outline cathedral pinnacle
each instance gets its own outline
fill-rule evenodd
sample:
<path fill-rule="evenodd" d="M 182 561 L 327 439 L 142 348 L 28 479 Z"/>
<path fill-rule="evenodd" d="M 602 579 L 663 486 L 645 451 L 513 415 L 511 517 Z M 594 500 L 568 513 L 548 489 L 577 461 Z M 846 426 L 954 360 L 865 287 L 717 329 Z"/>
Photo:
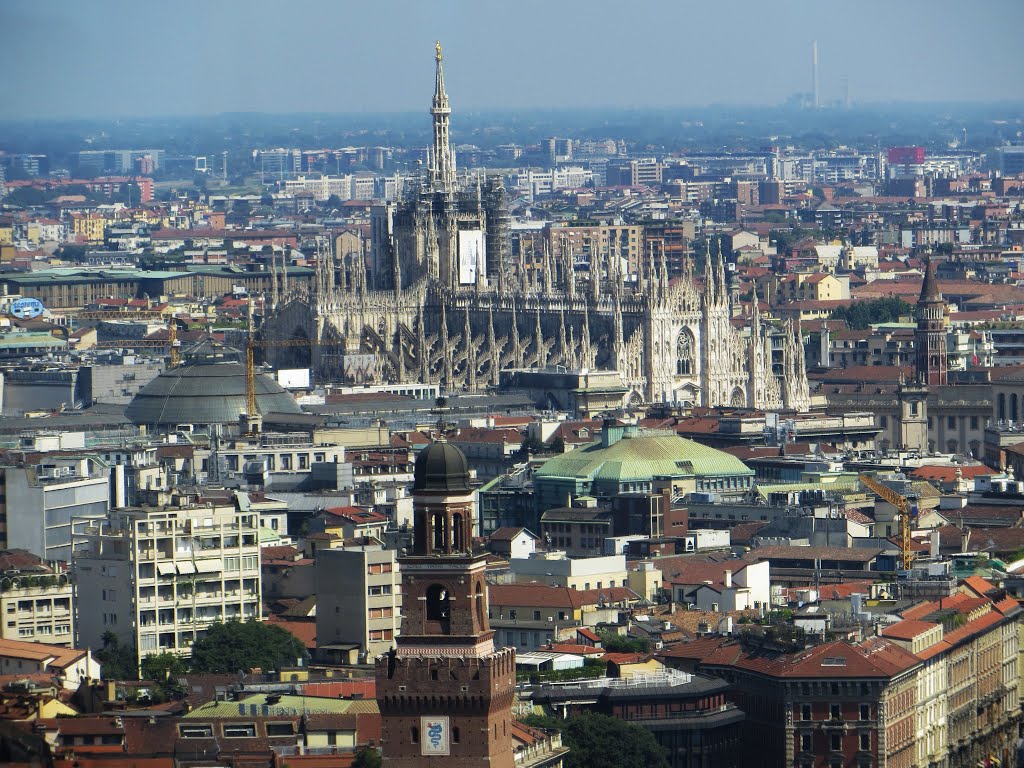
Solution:
<path fill-rule="evenodd" d="M 443 59 L 441 45 L 438 40 L 435 47 L 436 70 L 435 89 L 431 111 L 434 122 L 434 139 L 430 159 L 430 184 L 433 189 L 449 191 L 454 188 L 455 178 L 455 168 L 454 155 L 449 140 L 449 119 L 451 111 L 445 88 L 442 63 Z"/>

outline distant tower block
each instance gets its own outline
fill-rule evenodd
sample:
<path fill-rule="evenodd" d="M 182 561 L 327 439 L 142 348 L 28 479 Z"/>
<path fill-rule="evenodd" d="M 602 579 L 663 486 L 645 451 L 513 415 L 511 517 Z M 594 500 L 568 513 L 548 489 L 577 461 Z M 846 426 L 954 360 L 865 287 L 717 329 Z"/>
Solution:
<path fill-rule="evenodd" d="M 812 90 L 813 106 L 816 110 L 820 107 L 819 90 L 818 57 L 818 45 L 816 40 L 812 42 Z"/>

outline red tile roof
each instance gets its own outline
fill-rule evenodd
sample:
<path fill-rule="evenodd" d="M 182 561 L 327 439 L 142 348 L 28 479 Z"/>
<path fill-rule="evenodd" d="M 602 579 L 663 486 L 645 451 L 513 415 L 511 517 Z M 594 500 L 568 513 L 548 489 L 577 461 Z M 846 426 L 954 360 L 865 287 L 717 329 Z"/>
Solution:
<path fill-rule="evenodd" d="M 909 619 L 905 619 L 883 629 L 881 634 L 885 637 L 909 641 L 925 633 L 935 629 L 939 625 L 931 622 Z"/>

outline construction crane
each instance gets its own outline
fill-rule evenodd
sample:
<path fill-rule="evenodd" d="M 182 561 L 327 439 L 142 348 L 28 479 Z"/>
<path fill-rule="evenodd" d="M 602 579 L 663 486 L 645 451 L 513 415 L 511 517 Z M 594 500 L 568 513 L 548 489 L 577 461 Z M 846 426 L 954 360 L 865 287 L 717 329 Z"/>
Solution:
<path fill-rule="evenodd" d="M 250 331 L 245 351 L 246 379 L 246 393 L 247 413 L 251 420 L 257 414 L 255 386 L 255 348 L 309 347 L 312 357 L 312 348 L 318 344 L 308 339 L 262 340 L 254 338 Z"/>
<path fill-rule="evenodd" d="M 170 367 L 177 367 L 180 363 L 181 342 L 177 335 L 180 326 L 183 331 L 186 327 L 185 322 L 175 317 L 169 317 L 168 322 L 168 339 L 124 339 L 103 341 L 95 343 L 95 348 L 100 349 L 141 348 L 169 348 Z"/>
<path fill-rule="evenodd" d="M 859 477 L 859 481 L 876 495 L 896 508 L 899 519 L 901 564 L 902 570 L 910 570 L 914 557 L 911 547 L 911 529 L 912 521 L 916 520 L 918 512 L 917 506 L 913 503 L 913 499 L 898 493 L 871 476 L 862 473 Z"/>

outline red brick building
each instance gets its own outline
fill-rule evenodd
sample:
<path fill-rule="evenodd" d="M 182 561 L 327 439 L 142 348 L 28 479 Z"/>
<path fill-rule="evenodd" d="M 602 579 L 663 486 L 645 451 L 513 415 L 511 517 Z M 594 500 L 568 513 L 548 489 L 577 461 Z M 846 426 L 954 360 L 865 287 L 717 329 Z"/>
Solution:
<path fill-rule="evenodd" d="M 511 708 L 515 685 L 515 649 L 496 649 L 488 619 L 486 573 L 487 553 L 473 553 L 474 503 L 466 457 L 455 447 L 441 440 L 421 451 L 414 468 L 414 542 L 410 553 L 400 559 L 404 615 L 396 649 L 376 660 L 377 697 L 382 719 L 382 741 L 385 763 L 396 768 L 422 768 L 426 766 L 512 768 L 514 750 Z"/>

